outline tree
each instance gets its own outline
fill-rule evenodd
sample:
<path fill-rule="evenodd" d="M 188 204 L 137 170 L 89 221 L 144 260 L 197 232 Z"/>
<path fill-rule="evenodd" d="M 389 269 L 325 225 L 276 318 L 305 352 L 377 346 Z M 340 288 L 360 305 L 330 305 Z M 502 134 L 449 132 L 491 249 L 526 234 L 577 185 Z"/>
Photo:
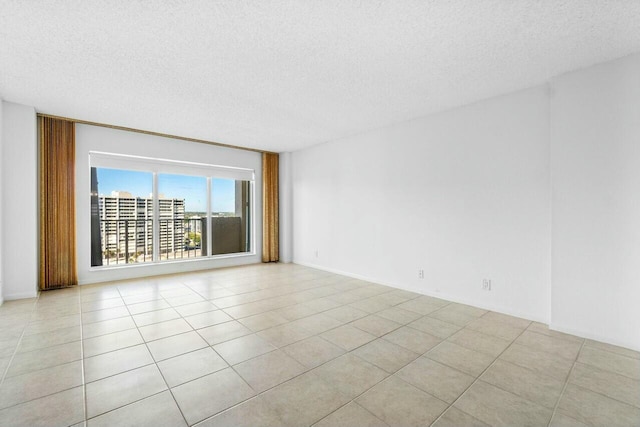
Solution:
<path fill-rule="evenodd" d="M 188 242 L 189 246 L 193 247 L 194 246 L 199 246 L 201 242 L 201 233 L 192 232 L 188 232 Z"/>

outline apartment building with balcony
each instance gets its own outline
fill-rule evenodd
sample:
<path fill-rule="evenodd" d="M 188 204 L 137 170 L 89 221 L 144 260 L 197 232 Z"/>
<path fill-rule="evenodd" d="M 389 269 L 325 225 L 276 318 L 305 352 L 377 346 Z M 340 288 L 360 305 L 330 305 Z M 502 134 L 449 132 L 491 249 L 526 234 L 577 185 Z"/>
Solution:
<path fill-rule="evenodd" d="M 104 266 L 114 262 L 119 263 L 122 257 L 125 262 L 144 262 L 152 260 L 153 250 L 153 198 L 134 197 L 131 193 L 122 191 L 113 191 L 110 196 L 100 195 L 99 200 L 100 235 Z M 181 199 L 162 198 L 158 199 L 159 209 L 159 245 L 161 254 L 171 253 L 181 249 L 184 245 L 185 233 L 184 221 L 185 217 L 185 201 Z"/>

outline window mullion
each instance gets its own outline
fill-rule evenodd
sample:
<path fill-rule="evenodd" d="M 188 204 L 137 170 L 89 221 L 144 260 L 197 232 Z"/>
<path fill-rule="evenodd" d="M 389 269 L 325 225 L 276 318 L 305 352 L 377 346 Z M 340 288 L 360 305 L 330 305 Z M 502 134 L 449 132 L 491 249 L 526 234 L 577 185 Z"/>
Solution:
<path fill-rule="evenodd" d="M 159 261 L 160 255 L 160 250 L 159 246 L 160 240 L 159 236 L 160 230 L 159 217 L 160 219 L 159 209 L 158 186 L 158 176 L 157 172 L 153 172 L 152 200 L 152 204 L 153 222 L 153 261 L 155 262 Z"/>
<path fill-rule="evenodd" d="M 207 177 L 207 201 L 206 224 L 206 229 L 207 237 L 206 235 L 207 251 L 207 256 L 212 257 L 212 239 L 213 235 L 212 230 L 212 222 L 211 218 L 212 214 L 212 189 L 213 183 L 211 177 Z"/>

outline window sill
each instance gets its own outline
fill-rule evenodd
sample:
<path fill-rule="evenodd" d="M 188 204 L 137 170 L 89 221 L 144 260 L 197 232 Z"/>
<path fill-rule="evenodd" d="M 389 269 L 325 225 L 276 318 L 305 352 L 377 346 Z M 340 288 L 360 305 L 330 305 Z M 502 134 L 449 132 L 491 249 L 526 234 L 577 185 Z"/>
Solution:
<path fill-rule="evenodd" d="M 138 263 L 122 264 L 102 266 L 95 266 L 89 267 L 89 272 L 95 272 L 99 271 L 101 272 L 126 269 L 133 269 L 156 266 L 175 264 L 192 263 L 196 263 L 208 261 L 213 261 L 223 259 L 241 258 L 255 256 L 257 252 L 249 252 L 245 253 L 224 254 L 187 259 L 183 259 L 167 260 Z"/>

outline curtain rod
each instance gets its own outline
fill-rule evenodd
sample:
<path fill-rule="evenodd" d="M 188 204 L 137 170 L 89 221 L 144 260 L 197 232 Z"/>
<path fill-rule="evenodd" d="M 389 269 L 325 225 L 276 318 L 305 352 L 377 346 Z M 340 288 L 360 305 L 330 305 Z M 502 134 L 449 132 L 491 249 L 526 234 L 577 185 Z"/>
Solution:
<path fill-rule="evenodd" d="M 228 148 L 262 153 L 279 154 L 275 152 L 244 147 L 221 143 L 194 138 L 185 137 L 157 132 L 138 129 L 89 121 L 41 113 L 37 113 L 37 117 L 45 117 L 59 120 L 68 121 L 81 124 L 96 126 L 119 130 L 144 134 L 193 142 Z"/>

